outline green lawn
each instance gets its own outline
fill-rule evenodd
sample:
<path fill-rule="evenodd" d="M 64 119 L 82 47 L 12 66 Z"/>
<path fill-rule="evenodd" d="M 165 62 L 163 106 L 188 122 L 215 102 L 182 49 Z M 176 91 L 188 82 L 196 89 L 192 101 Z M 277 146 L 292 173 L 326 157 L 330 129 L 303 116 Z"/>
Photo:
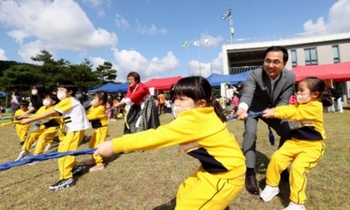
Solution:
<path fill-rule="evenodd" d="M 179 184 L 199 166 L 199 162 L 190 157 L 182 152 L 179 146 L 174 146 L 168 148 L 150 151 L 129 153 L 120 155 L 116 155 L 108 159 L 108 165 L 105 170 L 89 173 L 87 167 L 85 173 L 77 178 L 76 186 L 56 192 L 49 191 L 49 186 L 59 180 L 59 174 L 56 159 L 44 161 L 32 166 L 26 165 L 15 167 L 5 171 L 0 171 L 0 209 L 104 209 L 139 210 L 146 209 L 167 210 L 174 209 L 174 201 L 177 190 Z M 324 117 L 327 135 L 326 146 L 326 151 L 319 163 L 308 175 L 307 195 L 308 199 L 305 205 L 308 210 L 342 210 L 350 208 L 350 194 L 348 188 L 350 188 L 350 153 L 350 138 L 347 133 L 350 111 L 346 109 L 344 113 L 327 113 Z M 288 203 L 289 188 L 288 183 L 280 182 L 281 194 L 268 203 L 263 203 L 258 197 L 248 194 L 244 188 L 239 195 L 228 208 L 238 210 L 247 210 L 264 209 L 268 210 L 283 209 Z M 258 179 L 261 189 L 265 184 L 265 172 L 269 157 L 277 148 L 269 145 L 267 125 L 259 124 L 257 145 L 258 153 L 257 167 L 258 171 Z M 12 126 L 0 127 L 1 140 L 0 149 L 0 162 L 3 163 L 15 160 L 20 151 L 19 140 Z M 244 123 L 234 120 L 228 123 L 228 128 L 236 137 L 237 141 L 241 144 Z M 123 119 L 110 122 L 110 133 L 108 140 L 123 134 Z M 87 148 L 87 142 L 93 131 L 89 130 L 83 143 L 79 149 Z M 165 114 L 160 116 L 162 124 L 168 123 L 171 119 L 169 114 Z M 77 157 L 79 162 L 83 162 L 91 158 L 87 155 Z M 6 122 L 0 120 L 0 124 Z"/>

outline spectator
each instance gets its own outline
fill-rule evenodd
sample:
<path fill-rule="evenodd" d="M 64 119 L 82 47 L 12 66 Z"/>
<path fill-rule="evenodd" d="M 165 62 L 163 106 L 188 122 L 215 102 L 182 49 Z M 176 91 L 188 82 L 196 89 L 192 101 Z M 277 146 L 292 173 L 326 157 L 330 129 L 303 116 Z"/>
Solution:
<path fill-rule="evenodd" d="M 127 76 L 127 81 L 129 85 L 127 93 L 121 101 L 116 104 L 116 107 L 129 106 L 128 111 L 126 115 L 126 121 L 124 129 L 124 134 L 133 133 L 145 130 L 152 128 L 157 128 L 160 124 L 158 112 L 157 107 L 149 90 L 141 81 L 140 75 L 136 72 L 130 72 Z"/>
<path fill-rule="evenodd" d="M 11 114 L 12 118 L 14 116 L 16 111 L 20 109 L 20 103 L 22 99 L 22 98 L 17 90 L 15 90 L 14 92 L 13 90 L 12 97 L 12 98 L 10 102 L 11 102 Z"/>
<path fill-rule="evenodd" d="M 162 90 L 158 95 L 158 97 L 159 105 L 158 103 L 159 111 L 160 115 L 162 113 L 164 113 L 164 109 L 165 103 L 166 99 L 165 101 L 165 96 L 163 92 Z"/>
<path fill-rule="evenodd" d="M 328 87 L 327 86 L 328 90 L 328 91 L 332 96 L 334 100 L 333 106 L 332 109 L 333 111 L 343 113 L 343 108 L 341 98 L 341 94 L 339 94 L 337 90 L 329 86 Z"/>

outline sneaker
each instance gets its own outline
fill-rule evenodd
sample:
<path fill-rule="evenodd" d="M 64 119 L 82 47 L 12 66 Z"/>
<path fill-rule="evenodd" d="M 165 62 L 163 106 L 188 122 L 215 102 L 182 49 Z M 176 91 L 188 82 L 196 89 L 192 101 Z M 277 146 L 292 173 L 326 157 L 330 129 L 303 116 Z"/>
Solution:
<path fill-rule="evenodd" d="M 95 166 L 96 164 L 95 160 L 93 159 L 89 159 L 91 160 L 86 161 L 86 165 L 89 166 Z"/>
<path fill-rule="evenodd" d="M 45 153 L 49 151 L 50 150 L 52 145 L 49 143 L 48 143 L 45 148 L 43 152 Z"/>
<path fill-rule="evenodd" d="M 275 196 L 280 192 L 278 187 L 274 187 L 267 185 L 266 186 L 263 191 L 262 191 L 260 195 L 260 199 L 266 202 L 271 201 L 273 198 Z"/>
<path fill-rule="evenodd" d="M 33 162 L 26 164 L 29 165 L 35 165 L 40 161 L 33 161 Z"/>
<path fill-rule="evenodd" d="M 18 161 L 23 160 L 30 156 L 31 156 L 30 152 L 25 150 L 22 150 L 19 155 L 15 161 L 17 162 Z"/>
<path fill-rule="evenodd" d="M 88 172 L 92 172 L 102 170 L 106 167 L 102 164 L 103 165 L 96 165 L 88 170 L 90 171 Z"/>
<path fill-rule="evenodd" d="M 305 206 L 300 204 L 297 204 L 291 201 L 287 207 L 283 209 L 286 210 L 306 210 Z"/>
<path fill-rule="evenodd" d="M 37 145 L 37 141 L 36 141 L 32 144 L 31 148 L 33 148 Z"/>
<path fill-rule="evenodd" d="M 56 191 L 66 188 L 68 188 L 75 185 L 75 182 L 73 178 L 69 178 L 67 179 L 62 179 L 58 181 L 58 182 L 54 184 L 49 187 L 50 190 Z"/>
<path fill-rule="evenodd" d="M 82 173 L 84 169 L 82 165 L 77 165 L 73 167 L 71 173 L 72 171 L 72 174 L 73 176 L 78 175 Z"/>
<path fill-rule="evenodd" d="M 33 162 L 26 164 L 29 165 L 34 165 L 38 163 L 40 161 L 33 161 Z M 32 155 L 35 156 L 39 154 L 37 154 Z"/>

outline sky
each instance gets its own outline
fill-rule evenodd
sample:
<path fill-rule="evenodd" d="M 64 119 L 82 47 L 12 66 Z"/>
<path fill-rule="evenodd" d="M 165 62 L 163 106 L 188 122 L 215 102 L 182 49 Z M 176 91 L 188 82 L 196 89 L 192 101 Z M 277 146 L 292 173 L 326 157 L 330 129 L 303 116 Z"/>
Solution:
<path fill-rule="evenodd" d="M 141 82 L 145 82 L 152 78 L 161 78 L 177 76 L 200 75 L 207 78 L 211 73 L 222 73 L 222 46 L 231 42 L 236 43 L 288 38 L 302 34 L 321 31 L 337 31 L 342 28 L 350 32 L 350 0 L 217 0 L 172 0 L 74 0 L 0 0 L 0 60 L 10 60 L 19 62 L 36 63 L 30 58 L 39 54 L 41 50 L 47 50 L 57 59 L 64 59 L 74 64 L 82 62 L 87 58 L 93 65 L 93 70 L 105 61 L 111 62 L 117 71 L 117 82 L 125 82 L 127 74 L 132 71 L 138 72 L 141 76 Z M 233 38 L 230 34 L 230 18 L 223 19 L 221 15 L 226 15 L 231 7 L 232 23 L 234 30 Z M 188 43 L 187 47 L 182 46 L 184 42 Z M 199 47 L 193 44 L 199 42 Z"/>

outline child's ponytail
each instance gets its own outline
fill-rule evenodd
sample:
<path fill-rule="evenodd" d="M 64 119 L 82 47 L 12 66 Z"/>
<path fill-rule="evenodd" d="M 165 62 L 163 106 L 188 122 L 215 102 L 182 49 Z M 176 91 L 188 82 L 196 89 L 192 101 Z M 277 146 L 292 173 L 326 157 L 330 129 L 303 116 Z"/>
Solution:
<path fill-rule="evenodd" d="M 211 103 L 217 116 L 221 119 L 222 122 L 226 122 L 226 115 L 225 117 L 224 112 L 221 105 L 220 104 L 216 99 L 212 98 L 212 99 Z"/>

